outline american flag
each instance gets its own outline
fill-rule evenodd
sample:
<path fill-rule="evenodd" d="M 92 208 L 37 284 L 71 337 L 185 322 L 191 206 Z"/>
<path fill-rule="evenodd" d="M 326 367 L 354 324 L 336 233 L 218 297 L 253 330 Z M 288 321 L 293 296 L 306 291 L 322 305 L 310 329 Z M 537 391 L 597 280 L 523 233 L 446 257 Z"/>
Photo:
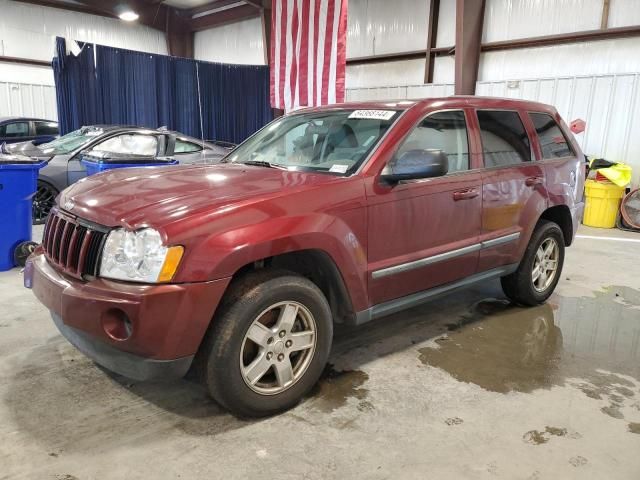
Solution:
<path fill-rule="evenodd" d="M 346 37 L 348 0 L 273 0 L 272 9 L 272 25 L 270 50 L 271 100 L 272 107 L 289 111 L 298 107 L 325 105 L 344 101 L 345 92 Z"/>

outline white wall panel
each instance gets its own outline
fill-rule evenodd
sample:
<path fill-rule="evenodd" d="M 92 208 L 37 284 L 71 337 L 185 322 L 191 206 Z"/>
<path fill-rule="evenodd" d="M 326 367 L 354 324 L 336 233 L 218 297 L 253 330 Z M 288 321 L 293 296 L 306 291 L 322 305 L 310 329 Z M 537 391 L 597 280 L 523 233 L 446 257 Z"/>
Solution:
<path fill-rule="evenodd" d="M 0 81 L 34 84 L 54 85 L 53 71 L 50 67 L 46 67 L 26 65 L 11 63 L 6 63 L 0 62 Z"/>
<path fill-rule="evenodd" d="M 630 38 L 589 42 L 543 47 L 481 53 L 481 58 L 478 77 L 479 81 L 489 81 L 513 78 L 539 78 L 563 76 L 575 76 L 610 73 L 640 72 L 640 38 Z"/>
<path fill-rule="evenodd" d="M 483 42 L 489 42 L 572 32 L 596 29 L 600 27 L 602 7 L 602 1 L 596 0 L 486 0 L 483 36 Z"/>
<path fill-rule="evenodd" d="M 420 50 L 426 48 L 426 43 L 428 22 L 429 0 L 349 0 L 347 40 L 347 58 Z"/>
<path fill-rule="evenodd" d="M 455 45 L 456 0 L 440 0 L 440 14 L 438 20 L 438 28 L 436 40 L 436 47 L 449 47 Z"/>
<path fill-rule="evenodd" d="M 378 86 L 419 84 L 424 82 L 424 75 L 425 59 L 410 60 L 379 62 L 369 64 L 353 65 L 347 65 L 346 70 L 346 88 L 369 87 Z"/>
<path fill-rule="evenodd" d="M 519 98 L 538 101 L 554 105 L 567 122 L 577 118 L 585 119 L 587 126 L 585 132 L 575 137 L 587 155 L 607 158 L 614 161 L 621 161 L 633 166 L 633 185 L 640 186 L 640 73 L 625 73 L 627 74 L 516 80 L 489 82 L 477 82 L 477 95 Z"/>
<path fill-rule="evenodd" d="M 346 93 L 347 101 L 391 100 L 408 99 L 416 99 L 434 97 L 441 97 L 453 95 L 454 89 L 453 84 L 415 84 L 417 85 L 395 86 L 391 86 L 348 88 Z"/>
<path fill-rule="evenodd" d="M 0 55 L 12 56 L 49 61 L 53 57 L 54 40 L 56 36 L 97 43 L 104 45 L 161 54 L 167 54 L 167 49 L 164 34 L 160 31 L 136 24 L 127 23 L 120 20 L 28 4 L 6 0 L 0 0 Z"/>
<path fill-rule="evenodd" d="M 433 79 L 434 83 L 454 83 L 455 79 L 455 60 L 454 56 L 444 56 L 440 57 L 435 57 L 434 70 L 434 74 Z"/>
<path fill-rule="evenodd" d="M 636 25 L 640 25 L 640 2 L 637 0 L 611 0 L 610 5 L 609 20 L 608 27 L 619 27 Z"/>
<path fill-rule="evenodd" d="M 261 18 L 254 18 L 198 32 L 194 36 L 194 55 L 196 59 L 215 62 L 264 65 L 265 62 Z"/>
<path fill-rule="evenodd" d="M 4 82 L 0 81 L 0 117 L 5 116 L 31 116 L 54 120 L 57 120 L 55 89 L 52 85 L 23 84 Z"/>

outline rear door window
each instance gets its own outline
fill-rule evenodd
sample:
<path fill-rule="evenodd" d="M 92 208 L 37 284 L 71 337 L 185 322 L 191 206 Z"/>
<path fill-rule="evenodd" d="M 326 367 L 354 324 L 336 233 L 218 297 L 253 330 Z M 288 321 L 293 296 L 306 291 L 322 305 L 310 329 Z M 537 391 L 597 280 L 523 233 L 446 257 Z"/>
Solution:
<path fill-rule="evenodd" d="M 542 151 L 543 159 L 552 159 L 565 157 L 574 155 L 562 131 L 552 116 L 548 114 L 540 113 L 528 113 L 533 123 L 537 133 Z"/>
<path fill-rule="evenodd" d="M 469 156 L 467 131 L 464 111 L 444 111 L 430 114 L 412 131 L 398 150 L 394 157 L 398 158 L 407 151 L 419 149 L 424 150 L 439 150 L 445 153 L 448 159 L 449 167 L 448 173 L 469 170 Z"/>
<path fill-rule="evenodd" d="M 480 129 L 484 158 L 484 166 L 488 168 L 514 165 L 531 161 L 531 150 L 528 136 L 517 111 L 487 110 L 478 110 L 477 113 Z"/>
<path fill-rule="evenodd" d="M 29 122 L 14 122 L 0 126 L 0 137 L 12 138 L 23 137 L 29 137 Z"/>

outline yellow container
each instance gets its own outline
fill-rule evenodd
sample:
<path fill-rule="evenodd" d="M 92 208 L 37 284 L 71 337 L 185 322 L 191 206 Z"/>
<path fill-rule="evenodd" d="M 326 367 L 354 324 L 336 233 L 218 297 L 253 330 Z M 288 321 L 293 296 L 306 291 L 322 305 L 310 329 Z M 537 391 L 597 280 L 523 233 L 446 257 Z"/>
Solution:
<path fill-rule="evenodd" d="M 625 191 L 624 187 L 620 187 L 612 183 L 597 182 L 593 180 L 586 180 L 585 187 L 585 195 L 586 199 L 583 223 L 588 226 L 603 228 L 614 228 L 621 201 Z"/>

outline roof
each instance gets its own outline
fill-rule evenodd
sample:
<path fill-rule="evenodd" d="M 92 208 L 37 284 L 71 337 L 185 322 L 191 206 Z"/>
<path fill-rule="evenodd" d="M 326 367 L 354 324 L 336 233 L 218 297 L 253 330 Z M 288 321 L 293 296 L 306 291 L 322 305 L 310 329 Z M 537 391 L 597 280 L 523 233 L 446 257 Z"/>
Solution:
<path fill-rule="evenodd" d="M 57 121 L 40 118 L 32 117 L 7 116 L 5 117 L 0 117 L 0 123 L 2 123 L 12 121 L 38 121 L 51 122 L 58 123 Z"/>
<path fill-rule="evenodd" d="M 460 96 L 437 97 L 418 99 L 395 99 L 372 101 L 349 102 L 319 107 L 304 108 L 295 112 L 323 110 L 352 109 L 377 109 L 386 110 L 390 109 L 401 110 L 406 110 L 418 105 L 448 108 L 474 107 L 479 108 L 523 108 L 554 113 L 555 109 L 553 106 L 537 102 L 512 98 L 469 96 L 458 95 Z"/>

